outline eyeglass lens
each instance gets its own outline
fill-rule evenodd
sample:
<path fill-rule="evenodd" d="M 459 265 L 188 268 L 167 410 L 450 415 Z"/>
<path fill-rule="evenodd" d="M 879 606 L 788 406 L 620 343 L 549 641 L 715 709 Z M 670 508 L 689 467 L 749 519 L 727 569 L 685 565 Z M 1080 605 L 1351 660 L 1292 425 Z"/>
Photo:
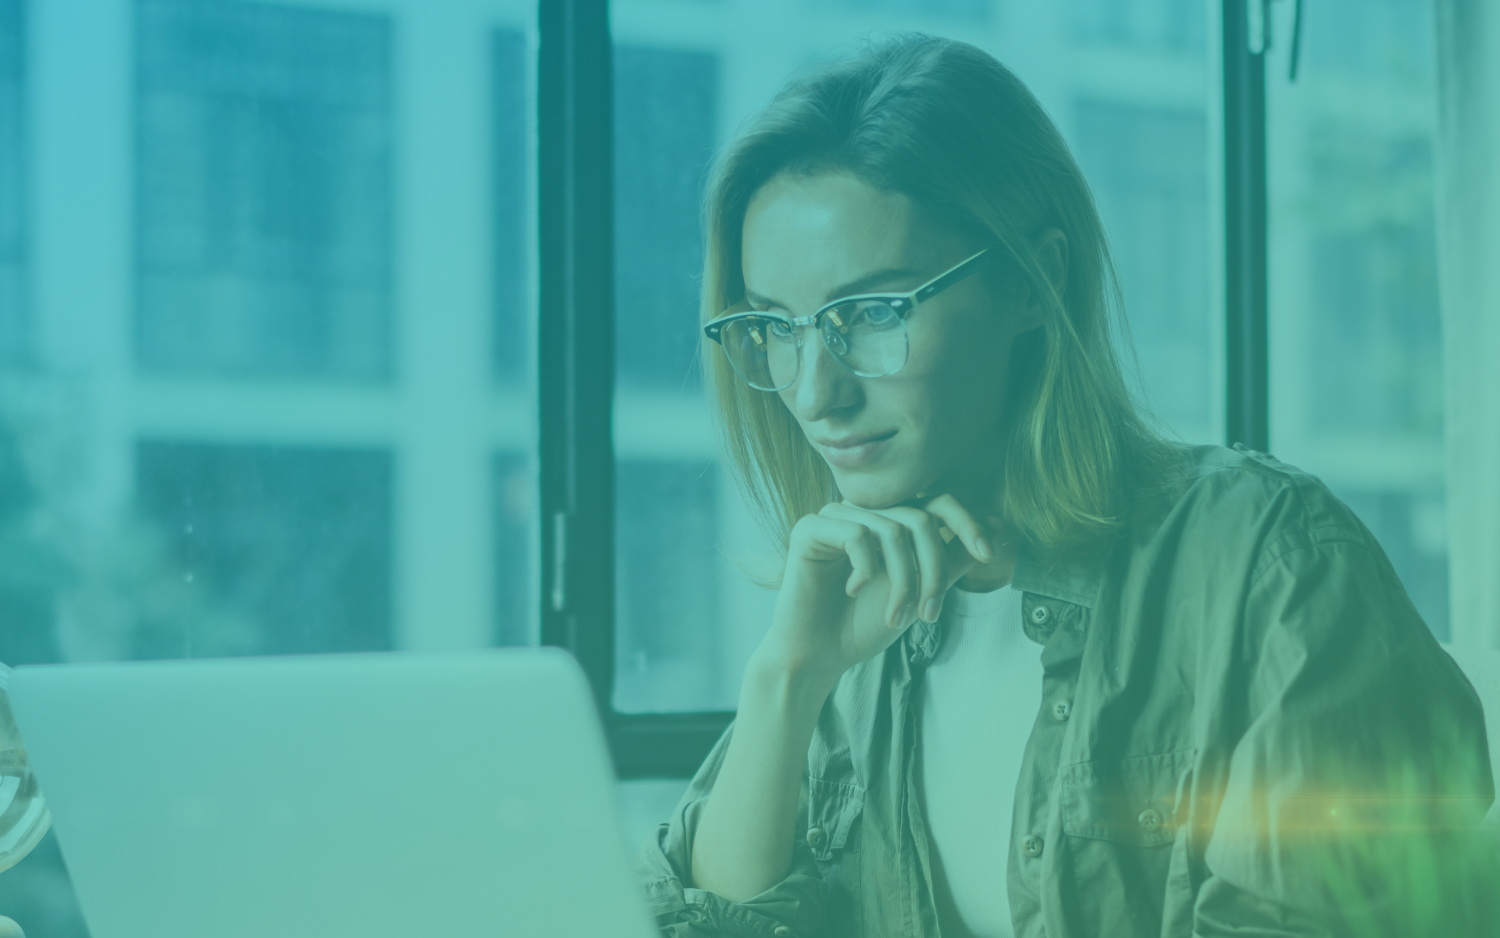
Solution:
<path fill-rule="evenodd" d="M 860 300 L 826 310 L 818 325 L 825 347 L 845 367 L 858 376 L 877 377 L 893 374 L 905 364 L 908 352 L 908 340 L 905 322 L 888 303 L 878 300 Z M 721 335 L 722 348 L 736 370 L 753 388 L 771 391 L 784 389 L 795 381 L 800 368 L 800 337 L 785 320 L 768 316 L 744 318 L 727 324 Z"/>

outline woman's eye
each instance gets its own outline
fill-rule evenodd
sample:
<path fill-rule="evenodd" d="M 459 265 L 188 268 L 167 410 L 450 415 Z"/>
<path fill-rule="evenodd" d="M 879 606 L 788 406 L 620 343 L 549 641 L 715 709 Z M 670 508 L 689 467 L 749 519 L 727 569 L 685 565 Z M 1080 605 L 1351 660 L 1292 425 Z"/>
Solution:
<path fill-rule="evenodd" d="M 779 320 L 772 319 L 767 321 L 767 330 L 770 335 L 776 338 L 790 338 L 792 334 L 791 328 L 786 322 Z"/>
<path fill-rule="evenodd" d="M 872 303 L 859 307 L 854 320 L 855 323 L 866 323 L 872 325 L 886 325 L 895 315 L 894 310 L 888 305 L 884 303 Z"/>

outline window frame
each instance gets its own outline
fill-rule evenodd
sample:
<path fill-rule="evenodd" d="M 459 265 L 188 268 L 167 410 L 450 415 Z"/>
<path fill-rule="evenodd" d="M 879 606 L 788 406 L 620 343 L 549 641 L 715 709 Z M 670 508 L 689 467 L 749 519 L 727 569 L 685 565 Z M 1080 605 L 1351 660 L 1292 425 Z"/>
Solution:
<path fill-rule="evenodd" d="M 620 779 L 691 776 L 735 715 L 731 712 L 636 714 L 614 711 L 614 460 L 611 418 L 614 388 L 612 58 L 608 0 L 539 0 L 538 113 L 538 205 L 540 284 L 538 386 L 541 643 L 566 648 L 578 659 L 590 681 Z M 1271 0 L 1222 0 L 1225 205 L 1226 442 L 1264 451 L 1268 442 L 1266 125 L 1265 56 L 1269 44 L 1250 35 L 1252 12 L 1268 18 Z"/>
<path fill-rule="evenodd" d="M 1226 445 L 1242 444 L 1257 451 L 1269 450 L 1268 317 L 1268 235 L 1265 55 L 1270 51 L 1271 0 L 1222 0 L 1225 215 L 1225 304 Z M 1258 19 L 1265 38 L 1258 39 L 1251 34 L 1252 5 L 1260 5 Z"/>

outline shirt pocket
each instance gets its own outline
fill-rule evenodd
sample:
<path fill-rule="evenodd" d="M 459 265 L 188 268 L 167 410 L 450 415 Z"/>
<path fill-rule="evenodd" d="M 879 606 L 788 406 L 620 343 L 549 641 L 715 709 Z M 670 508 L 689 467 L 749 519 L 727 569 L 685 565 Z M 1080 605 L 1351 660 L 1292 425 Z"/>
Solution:
<path fill-rule="evenodd" d="M 864 788 L 850 783 L 836 782 L 814 777 L 807 777 L 807 814 L 804 839 L 814 858 L 825 863 L 846 847 L 850 833 L 861 815 L 864 805 Z"/>
<path fill-rule="evenodd" d="M 1182 784 L 1196 757 L 1195 748 L 1118 760 L 1080 763 L 1064 768 L 1061 780 L 1061 819 L 1064 833 L 1077 837 L 1105 841 L 1128 846 L 1147 847 L 1172 843 L 1176 835 Z"/>

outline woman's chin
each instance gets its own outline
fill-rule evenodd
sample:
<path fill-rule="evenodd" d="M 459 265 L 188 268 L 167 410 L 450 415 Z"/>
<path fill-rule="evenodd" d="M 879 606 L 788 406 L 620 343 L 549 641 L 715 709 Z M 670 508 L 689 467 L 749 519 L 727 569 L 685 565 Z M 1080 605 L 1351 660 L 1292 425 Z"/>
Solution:
<path fill-rule="evenodd" d="M 918 487 L 891 479 L 873 478 L 864 474 L 849 478 L 836 480 L 842 498 L 853 506 L 869 510 L 890 508 L 912 500 L 918 496 Z"/>

